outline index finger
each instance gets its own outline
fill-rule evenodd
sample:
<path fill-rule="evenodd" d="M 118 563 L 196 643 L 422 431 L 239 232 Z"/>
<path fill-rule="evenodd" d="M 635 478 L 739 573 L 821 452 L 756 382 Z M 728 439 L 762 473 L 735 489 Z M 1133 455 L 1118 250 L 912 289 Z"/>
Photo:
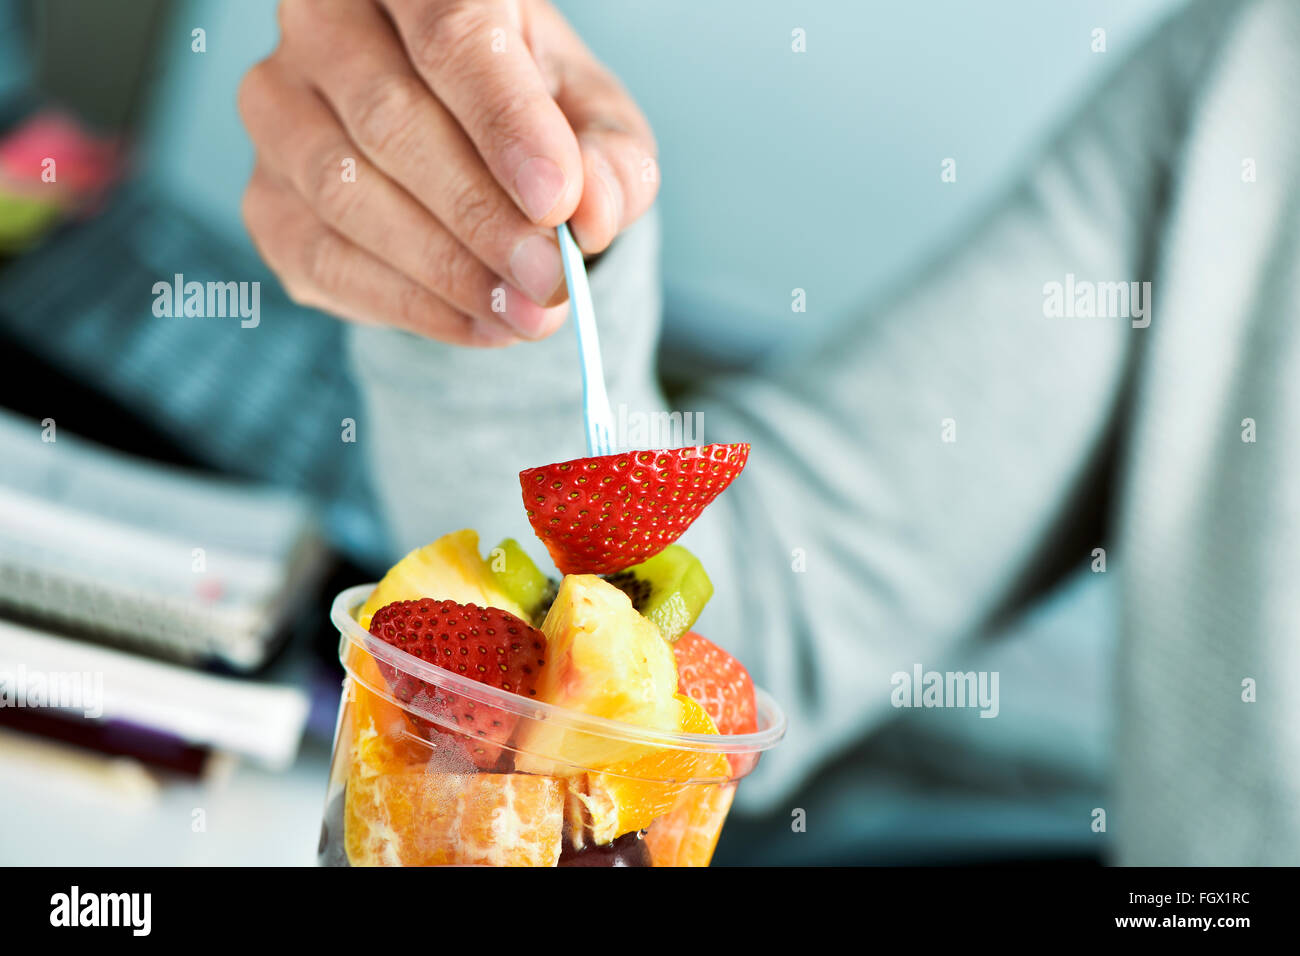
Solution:
<path fill-rule="evenodd" d="M 458 121 L 498 182 L 533 223 L 552 227 L 568 219 L 576 209 L 583 190 L 583 166 L 577 139 L 551 94 L 523 38 L 517 0 L 380 0 L 391 16 L 413 66 L 433 92 Z"/>

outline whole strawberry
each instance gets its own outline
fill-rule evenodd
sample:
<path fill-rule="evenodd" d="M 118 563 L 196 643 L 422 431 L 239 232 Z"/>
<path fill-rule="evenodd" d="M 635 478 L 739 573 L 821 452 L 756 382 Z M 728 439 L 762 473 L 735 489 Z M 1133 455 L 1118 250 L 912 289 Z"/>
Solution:
<path fill-rule="evenodd" d="M 373 615 L 370 634 L 422 660 L 481 683 L 527 697 L 535 696 L 536 677 L 544 663 L 545 635 L 505 610 L 429 598 L 388 604 Z M 418 723 L 436 739 L 453 736 L 480 769 L 494 769 L 501 760 L 502 749 L 509 741 L 519 717 L 491 706 L 473 701 L 381 665 L 395 697 L 404 703 L 415 703 L 450 720 L 463 736 L 441 734 L 425 720 Z"/>
<path fill-rule="evenodd" d="M 692 698 L 706 710 L 720 734 L 743 734 L 757 731 L 757 713 L 754 685 L 746 669 L 733 656 L 693 631 L 687 631 L 673 646 L 678 672 L 679 692 Z"/>
<path fill-rule="evenodd" d="M 557 568 L 565 574 L 612 574 L 650 558 L 674 542 L 744 468 L 751 448 L 746 442 L 654 451 L 638 451 L 569 461 L 525 470 L 519 475 L 529 522 L 547 548 Z"/>

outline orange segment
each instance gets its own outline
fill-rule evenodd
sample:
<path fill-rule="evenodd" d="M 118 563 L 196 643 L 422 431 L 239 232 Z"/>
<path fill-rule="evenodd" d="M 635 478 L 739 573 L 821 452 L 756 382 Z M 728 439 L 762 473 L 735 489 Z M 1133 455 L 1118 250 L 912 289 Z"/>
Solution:
<path fill-rule="evenodd" d="M 575 789 L 574 796 L 585 806 L 593 839 L 598 844 L 608 843 L 620 835 L 645 829 L 657 818 L 672 811 L 690 779 L 730 776 L 730 767 L 724 755 L 677 750 L 658 750 L 598 773 L 587 773 L 584 791 Z M 676 695 L 680 710 L 680 730 L 685 733 L 716 734 L 716 729 L 706 711 L 692 699 L 684 695 Z"/>
<path fill-rule="evenodd" d="M 381 735 L 398 734 L 411 729 L 405 714 L 397 705 L 374 693 L 354 679 L 349 681 L 353 718 L 353 741 L 357 740 L 364 732 L 372 730 Z M 349 663 L 356 672 L 356 676 L 370 686 L 385 690 L 389 687 L 374 658 L 370 654 L 355 650 Z"/>
<path fill-rule="evenodd" d="M 425 761 L 412 760 L 410 750 L 400 741 L 362 730 L 353 753 L 345 797 L 344 846 L 352 866 L 380 865 L 424 866 L 458 864 L 479 864 L 503 866 L 555 866 L 560 853 L 565 797 L 563 782 L 554 778 L 521 774 L 460 774 L 432 772 Z"/>
<path fill-rule="evenodd" d="M 734 796 L 735 784 L 704 784 L 692 785 L 682 794 L 678 803 L 671 813 L 656 820 L 644 837 L 654 867 L 677 866 L 704 867 L 709 865 Z"/>

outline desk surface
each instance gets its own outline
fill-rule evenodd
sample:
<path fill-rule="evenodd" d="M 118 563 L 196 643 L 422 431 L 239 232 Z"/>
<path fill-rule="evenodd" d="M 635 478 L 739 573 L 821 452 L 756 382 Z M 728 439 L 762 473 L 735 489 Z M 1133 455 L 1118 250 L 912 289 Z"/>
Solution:
<path fill-rule="evenodd" d="M 41 752 L 7 734 L 0 742 L 0 820 L 0 865 L 134 866 L 139 865 L 312 865 L 315 861 L 328 770 L 329 750 L 314 739 L 305 740 L 295 764 L 276 774 L 245 763 L 232 766 L 203 783 L 172 779 L 156 784 L 133 767 L 98 759 L 52 754 L 43 744 Z"/>

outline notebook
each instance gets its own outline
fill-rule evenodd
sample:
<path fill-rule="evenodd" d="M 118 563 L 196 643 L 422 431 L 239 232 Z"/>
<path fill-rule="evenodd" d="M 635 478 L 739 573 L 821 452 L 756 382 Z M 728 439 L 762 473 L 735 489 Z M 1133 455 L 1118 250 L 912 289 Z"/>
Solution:
<path fill-rule="evenodd" d="M 110 451 L 41 423 L 0 411 L 0 610 L 172 660 L 248 673 L 264 664 L 284 637 L 286 620 L 314 590 L 328 558 L 312 506 L 300 493 L 202 475 Z"/>

